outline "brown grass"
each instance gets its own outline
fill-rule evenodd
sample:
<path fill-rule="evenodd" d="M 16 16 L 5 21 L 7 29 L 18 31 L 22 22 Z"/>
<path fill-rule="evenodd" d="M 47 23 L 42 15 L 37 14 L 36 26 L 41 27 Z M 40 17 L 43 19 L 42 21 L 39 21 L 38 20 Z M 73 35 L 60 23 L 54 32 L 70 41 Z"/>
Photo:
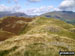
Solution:
<path fill-rule="evenodd" d="M 8 32 L 4 31 L 0 31 L 0 41 L 2 41 L 7 39 L 13 36 L 15 36 L 15 34 Z"/>
<path fill-rule="evenodd" d="M 17 34 L 23 29 L 27 26 L 27 23 L 32 21 L 34 19 L 30 18 L 18 17 L 13 17 L 15 16 L 11 17 L 7 17 L 1 21 L 3 22 L 1 23 L 0 24 L 0 28 L 1 28 L 5 31 L 6 31 Z"/>

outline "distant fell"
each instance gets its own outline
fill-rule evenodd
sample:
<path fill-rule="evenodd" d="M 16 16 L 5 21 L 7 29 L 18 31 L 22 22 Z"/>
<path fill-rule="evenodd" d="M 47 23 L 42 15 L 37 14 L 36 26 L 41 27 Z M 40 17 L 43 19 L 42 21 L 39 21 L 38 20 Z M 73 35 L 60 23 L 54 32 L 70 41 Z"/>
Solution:
<path fill-rule="evenodd" d="M 23 17 L 32 17 L 22 12 L 15 12 L 13 13 L 9 11 L 2 11 L 4 12 L 0 12 L 0 17 L 11 16 Z"/>
<path fill-rule="evenodd" d="M 41 16 L 50 17 L 51 17 L 62 20 L 68 23 L 75 24 L 75 12 L 69 11 L 52 11 L 54 12 L 49 12 L 41 15 Z"/>

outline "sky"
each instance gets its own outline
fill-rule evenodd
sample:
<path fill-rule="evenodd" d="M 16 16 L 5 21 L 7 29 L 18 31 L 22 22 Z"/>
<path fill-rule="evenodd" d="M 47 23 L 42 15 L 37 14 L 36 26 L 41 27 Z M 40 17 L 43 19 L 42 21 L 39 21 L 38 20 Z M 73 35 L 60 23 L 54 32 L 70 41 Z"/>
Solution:
<path fill-rule="evenodd" d="M 28 15 L 38 15 L 49 12 L 54 11 L 75 11 L 75 0 L 0 0 L 0 12 L 5 11 L 18 12 L 22 12 L 27 14 Z"/>

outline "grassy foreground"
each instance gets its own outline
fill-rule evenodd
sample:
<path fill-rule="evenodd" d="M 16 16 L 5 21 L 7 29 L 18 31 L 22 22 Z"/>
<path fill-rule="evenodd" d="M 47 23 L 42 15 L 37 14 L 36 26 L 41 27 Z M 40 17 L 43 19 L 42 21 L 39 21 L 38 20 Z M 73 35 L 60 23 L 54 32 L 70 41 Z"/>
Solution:
<path fill-rule="evenodd" d="M 59 52 L 60 50 L 65 51 L 75 51 L 75 26 L 72 25 L 56 19 L 43 17 L 38 17 L 36 18 L 26 26 L 26 28 L 21 31 L 19 36 L 15 36 L 11 38 L 4 41 L 0 42 L 0 56 L 59 56 Z"/>

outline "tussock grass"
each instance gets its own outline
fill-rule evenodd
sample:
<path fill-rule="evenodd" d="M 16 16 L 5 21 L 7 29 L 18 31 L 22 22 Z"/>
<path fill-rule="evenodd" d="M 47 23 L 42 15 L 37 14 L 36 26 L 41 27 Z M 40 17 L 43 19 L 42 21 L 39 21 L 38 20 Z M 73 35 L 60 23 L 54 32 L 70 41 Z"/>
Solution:
<path fill-rule="evenodd" d="M 75 34 L 73 32 L 72 33 L 70 29 L 74 29 L 75 27 L 75 26 L 74 26 L 70 24 L 68 24 L 62 21 L 51 18 L 41 17 L 37 17 L 36 19 L 31 22 L 27 24 L 29 25 L 25 26 L 27 27 L 23 29 L 20 34 L 22 35 L 16 36 L 15 36 L 0 43 L 0 55 L 5 56 L 59 56 L 59 52 L 60 50 L 67 51 L 75 51 Z"/>

